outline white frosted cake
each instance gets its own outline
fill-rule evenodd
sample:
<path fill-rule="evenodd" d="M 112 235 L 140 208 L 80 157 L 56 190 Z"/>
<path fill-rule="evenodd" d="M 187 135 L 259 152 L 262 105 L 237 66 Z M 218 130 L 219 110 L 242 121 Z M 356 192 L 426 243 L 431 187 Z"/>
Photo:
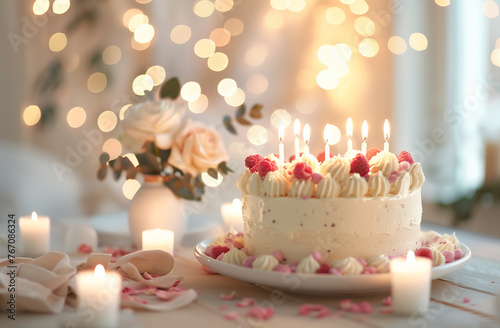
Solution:
<path fill-rule="evenodd" d="M 266 159 L 258 155 L 249 156 L 245 162 L 247 169 L 236 184 L 242 193 L 242 208 L 244 224 L 244 244 L 249 253 L 256 257 L 278 251 L 283 255 L 283 263 L 297 263 L 315 251 L 321 254 L 322 261 L 326 262 L 348 258 L 360 258 L 367 259 L 382 255 L 402 255 L 421 246 L 420 226 L 422 213 L 421 198 L 421 186 L 425 180 L 420 163 L 414 163 L 411 155 L 404 151 L 398 156 L 390 152 L 369 149 L 367 157 L 355 151 L 342 156 L 334 156 L 321 163 L 312 155 L 305 155 L 291 163 L 280 164 L 279 159 L 270 154 Z"/>

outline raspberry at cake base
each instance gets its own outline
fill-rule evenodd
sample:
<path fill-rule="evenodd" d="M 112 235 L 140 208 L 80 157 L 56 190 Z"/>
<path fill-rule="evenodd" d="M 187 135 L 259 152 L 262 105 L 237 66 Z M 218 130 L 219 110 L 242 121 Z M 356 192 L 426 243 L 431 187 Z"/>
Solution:
<path fill-rule="evenodd" d="M 283 254 L 284 263 L 292 264 L 300 261 L 315 251 L 320 253 L 323 260 L 327 262 L 351 257 L 367 259 L 381 254 L 390 255 L 400 255 L 421 247 L 421 234 L 420 227 L 422 214 L 421 187 L 425 180 L 420 163 L 414 163 L 410 155 L 404 151 L 398 156 L 387 151 L 370 151 L 367 157 L 356 151 L 341 156 L 335 156 L 321 163 L 312 155 L 304 155 L 296 161 L 282 165 L 273 154 L 265 158 L 258 155 L 249 156 L 245 162 L 247 169 L 236 184 L 242 192 L 242 209 L 244 224 L 244 245 L 254 257 L 278 251 Z"/>

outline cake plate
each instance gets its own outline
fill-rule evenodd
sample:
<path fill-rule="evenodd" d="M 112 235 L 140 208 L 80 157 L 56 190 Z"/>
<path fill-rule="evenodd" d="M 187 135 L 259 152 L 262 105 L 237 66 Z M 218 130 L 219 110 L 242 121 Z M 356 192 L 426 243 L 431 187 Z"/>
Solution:
<path fill-rule="evenodd" d="M 321 295 L 325 296 L 338 295 L 367 294 L 388 291 L 390 288 L 390 273 L 369 274 L 361 275 L 350 275 L 338 276 L 323 274 L 290 274 L 258 270 L 225 263 L 211 258 L 204 253 L 206 249 L 214 239 L 212 238 L 199 243 L 194 249 L 194 255 L 200 263 L 213 271 L 226 276 L 248 282 L 282 290 L 288 292 L 300 294 Z M 455 272 L 464 267 L 471 257 L 471 250 L 465 245 L 461 243 L 461 249 L 463 253 L 462 258 L 454 262 L 438 266 L 432 268 L 432 279 L 438 279 Z"/>

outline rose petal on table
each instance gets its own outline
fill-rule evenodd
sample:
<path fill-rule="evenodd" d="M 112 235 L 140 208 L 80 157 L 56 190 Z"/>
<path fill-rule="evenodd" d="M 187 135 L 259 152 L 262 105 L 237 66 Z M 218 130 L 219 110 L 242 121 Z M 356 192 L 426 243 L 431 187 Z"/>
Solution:
<path fill-rule="evenodd" d="M 158 298 L 165 301 L 169 301 L 177 297 L 183 293 L 185 291 L 180 292 L 174 291 L 157 290 L 155 294 Z"/>
<path fill-rule="evenodd" d="M 88 254 L 92 253 L 92 247 L 84 243 L 83 243 L 79 245 L 78 250 L 79 253 Z"/>
<path fill-rule="evenodd" d="M 362 313 L 366 313 L 368 314 L 373 313 L 373 309 L 372 304 L 366 301 L 363 301 L 359 303 L 360 309 Z"/>
<path fill-rule="evenodd" d="M 146 271 L 142 274 L 142 275 L 144 279 L 149 280 L 153 279 L 152 278 L 150 274 Z"/>
<path fill-rule="evenodd" d="M 387 296 L 389 297 L 384 298 L 382 302 L 383 305 L 386 306 L 392 306 L 393 304 L 391 296 Z"/>
<path fill-rule="evenodd" d="M 263 307 L 253 306 L 248 313 L 247 316 L 262 320 L 266 320 L 272 318 L 274 315 L 274 311 L 272 308 L 268 307 Z"/>
<path fill-rule="evenodd" d="M 230 294 L 226 295 L 227 294 L 220 294 L 220 298 L 223 300 L 232 300 L 236 297 L 236 293 L 237 293 L 234 289 Z"/>
<path fill-rule="evenodd" d="M 249 298 L 245 297 L 243 299 L 239 301 L 236 305 L 238 307 L 248 307 L 254 305 L 255 301 L 253 298 Z"/>
<path fill-rule="evenodd" d="M 463 303 L 469 303 L 471 301 L 470 298 L 466 297 L 463 298 Z"/>
<path fill-rule="evenodd" d="M 351 310 L 352 304 L 353 304 L 351 299 L 345 299 L 341 301 L 339 307 L 342 310 L 347 311 Z"/>
<path fill-rule="evenodd" d="M 226 313 L 225 312 L 224 318 L 227 320 L 236 320 L 238 317 L 239 316 L 237 312 L 233 311 L 231 311 Z"/>
<path fill-rule="evenodd" d="M 220 307 L 219 305 L 219 310 L 224 311 L 228 310 L 230 308 L 226 305 L 221 305 Z"/>
<path fill-rule="evenodd" d="M 382 308 L 379 312 L 382 314 L 392 314 L 393 312 L 392 308 Z"/>

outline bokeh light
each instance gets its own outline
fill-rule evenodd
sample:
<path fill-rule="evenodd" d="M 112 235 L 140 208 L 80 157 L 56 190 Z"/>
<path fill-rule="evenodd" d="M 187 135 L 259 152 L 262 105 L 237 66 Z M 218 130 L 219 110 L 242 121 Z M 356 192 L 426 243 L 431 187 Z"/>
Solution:
<path fill-rule="evenodd" d="M 153 0 L 136 0 L 137 3 L 142 4 L 147 4 L 151 2 Z"/>
<path fill-rule="evenodd" d="M 268 49 L 266 45 L 264 44 L 259 44 L 248 49 L 245 54 L 245 61 L 249 66 L 256 67 L 262 64 L 266 58 L 268 54 Z"/>
<path fill-rule="evenodd" d="M 49 47 L 51 51 L 55 52 L 59 52 L 63 50 L 66 47 L 67 43 L 67 38 L 65 34 L 58 32 L 60 33 L 55 33 L 50 37 L 49 42 Z"/>
<path fill-rule="evenodd" d="M 125 113 L 130 106 L 131 108 L 131 104 L 127 104 L 123 106 L 122 107 L 119 112 L 119 119 L 122 120 L 124 119 L 125 115 Z"/>
<path fill-rule="evenodd" d="M 200 113 L 204 112 L 208 107 L 208 99 L 206 95 L 202 94 L 200 94 L 200 96 L 194 101 L 189 101 L 188 103 L 188 107 L 190 111 L 197 114 Z"/>
<path fill-rule="evenodd" d="M 280 10 L 284 10 L 288 8 L 288 6 L 289 0 L 271 0 L 271 6 L 273 9 Z"/>
<path fill-rule="evenodd" d="M 317 55 L 319 62 L 325 65 L 327 65 L 331 62 L 333 61 L 333 46 L 328 44 L 324 44 L 323 46 L 322 44 L 318 50 Z"/>
<path fill-rule="evenodd" d="M 282 13 L 278 11 L 274 10 L 271 10 L 265 15 L 264 20 L 264 26 L 267 30 L 272 31 L 279 29 L 283 26 L 284 22 L 284 17 Z"/>
<path fill-rule="evenodd" d="M 500 49 L 498 48 L 496 49 L 494 49 L 491 54 L 491 60 L 494 65 L 500 67 Z"/>
<path fill-rule="evenodd" d="M 322 70 L 317 74 L 316 81 L 319 87 L 326 90 L 330 90 L 335 88 L 338 84 L 338 78 L 332 71 L 328 70 Z"/>
<path fill-rule="evenodd" d="M 197 56 L 201 58 L 207 58 L 214 54 L 216 48 L 215 44 L 212 40 L 208 39 L 202 39 L 198 41 L 197 41 L 194 47 L 194 51 Z"/>
<path fill-rule="evenodd" d="M 349 5 L 355 2 L 357 0 L 340 0 L 340 2 L 344 4 Z"/>
<path fill-rule="evenodd" d="M 135 94 L 140 96 L 144 96 L 145 95 L 145 91 L 150 91 L 154 88 L 154 83 L 152 77 L 148 75 L 144 74 L 137 76 L 133 81 L 132 85 L 132 89 Z"/>
<path fill-rule="evenodd" d="M 494 18 L 498 16 L 499 14 L 499 8 L 496 2 L 492 0 L 485 0 L 482 5 L 482 11 L 485 16 L 489 18 Z"/>
<path fill-rule="evenodd" d="M 86 114 L 85 110 L 81 107 L 74 107 L 68 112 L 67 117 L 67 121 L 69 126 L 73 128 L 78 128 L 82 126 L 85 123 L 86 119 Z"/>
<path fill-rule="evenodd" d="M 331 124 L 329 124 L 330 128 L 329 129 L 328 144 L 330 145 L 334 145 L 338 143 L 340 141 L 341 137 L 341 133 L 340 129 L 336 126 Z"/>
<path fill-rule="evenodd" d="M 279 128 L 283 125 L 284 127 L 288 127 L 290 125 L 291 121 L 291 116 L 289 112 L 283 109 L 277 109 L 271 114 L 270 118 L 270 122 L 275 128 Z"/>
<path fill-rule="evenodd" d="M 112 45 L 107 47 L 106 47 L 102 55 L 103 62 L 108 65 L 113 65 L 119 62 L 121 58 L 121 49 L 117 46 Z"/>
<path fill-rule="evenodd" d="M 218 174 L 217 179 L 213 179 L 208 173 L 204 172 L 203 172 L 201 176 L 203 183 L 208 187 L 215 187 L 219 186 L 222 182 L 223 181 L 223 177 L 220 173 L 216 173 Z"/>
<path fill-rule="evenodd" d="M 143 13 L 140 9 L 136 8 L 132 8 L 128 10 L 127 10 L 122 17 L 122 24 L 126 27 L 127 27 L 128 29 L 131 18 L 139 14 L 143 14 Z"/>
<path fill-rule="evenodd" d="M 445 7 L 450 5 L 450 0 L 435 0 L 435 2 L 438 6 Z"/>
<path fill-rule="evenodd" d="M 151 43 L 150 42 L 146 43 L 138 43 L 133 36 L 131 39 L 131 46 L 134 50 L 141 51 L 145 50 L 149 47 Z"/>
<path fill-rule="evenodd" d="M 236 93 L 237 89 L 237 85 L 236 81 L 230 78 L 225 78 L 219 82 L 218 85 L 217 90 L 220 95 L 224 97 L 230 97 L 234 95 Z"/>
<path fill-rule="evenodd" d="M 206 0 L 201 0 L 196 3 L 193 8 L 193 12 L 198 16 L 203 18 L 204 17 L 209 17 L 214 11 L 215 7 L 213 2 Z"/>
<path fill-rule="evenodd" d="M 46 13 L 50 6 L 50 2 L 47 0 L 36 0 L 33 4 L 33 13 L 36 15 L 42 15 Z"/>
<path fill-rule="evenodd" d="M 241 105 L 245 102 L 245 98 L 246 98 L 245 94 L 243 90 L 239 88 L 238 87 L 236 91 L 233 96 L 228 97 L 224 97 L 226 103 L 231 106 L 233 107 L 237 107 Z"/>
<path fill-rule="evenodd" d="M 155 31 L 153 26 L 149 24 L 143 24 L 139 26 L 138 26 L 136 30 L 134 32 L 134 39 L 139 43 L 144 44 L 150 42 L 153 38 L 155 34 Z"/>
<path fill-rule="evenodd" d="M 208 58 L 207 64 L 208 66 L 211 70 L 216 72 L 223 71 L 228 65 L 229 60 L 226 54 L 220 52 L 216 52 Z"/>
<path fill-rule="evenodd" d="M 24 123 L 28 126 L 32 126 L 37 124 L 40 121 L 41 117 L 41 111 L 39 107 L 35 105 L 31 105 L 27 107 L 26 107 L 24 111 L 23 112 L 23 119 Z"/>
<path fill-rule="evenodd" d="M 342 24 L 345 20 L 346 16 L 344 11 L 341 8 L 337 7 L 331 7 L 326 10 L 325 14 L 327 22 L 333 25 L 338 25 Z"/>
<path fill-rule="evenodd" d="M 350 7 L 351 12 L 357 15 L 362 15 L 369 11 L 369 7 L 366 1 L 362 0 L 356 0 L 354 3 L 350 4 L 349 9 Z"/>
<path fill-rule="evenodd" d="M 222 47 L 228 44 L 230 40 L 231 37 L 230 32 L 223 28 L 215 28 L 210 34 L 209 39 L 212 40 L 217 47 Z"/>
<path fill-rule="evenodd" d="M 361 41 L 359 45 L 359 52 L 364 56 L 369 58 L 373 57 L 377 54 L 379 50 L 379 46 L 376 40 L 375 40 L 371 38 L 366 38 Z"/>
<path fill-rule="evenodd" d="M 339 44 L 335 44 L 332 48 L 332 61 L 347 62 L 352 56 L 352 51 L 351 49 L 348 45 L 340 43 Z"/>
<path fill-rule="evenodd" d="M 371 36 L 375 33 L 376 29 L 374 22 L 369 18 L 365 16 L 360 16 L 362 17 L 358 17 L 355 21 L 354 27 L 356 31 L 357 32 L 362 36 L 366 37 Z"/>
<path fill-rule="evenodd" d="M 177 25 L 171 30 L 170 37 L 171 41 L 177 44 L 183 44 L 190 40 L 191 34 L 191 29 L 189 26 L 183 25 Z"/>
<path fill-rule="evenodd" d="M 70 0 L 55 0 L 53 3 L 52 9 L 55 14 L 64 14 L 70 7 Z"/>
<path fill-rule="evenodd" d="M 230 11 L 233 7 L 234 5 L 234 1 L 232 0 L 215 0 L 214 6 L 215 4 L 215 9 L 220 12 L 226 12 Z"/>
<path fill-rule="evenodd" d="M 200 85 L 196 82 L 192 81 L 186 83 L 182 86 L 180 94 L 182 98 L 186 101 L 194 101 L 198 99 L 200 97 L 201 93 L 201 89 Z"/>
<path fill-rule="evenodd" d="M 141 25 L 145 24 L 149 24 L 149 20 L 148 16 L 144 15 L 141 10 L 141 12 L 139 13 L 137 13 L 130 18 L 127 25 L 130 32 L 134 33 L 137 28 Z"/>
<path fill-rule="evenodd" d="M 349 72 L 349 65 L 345 62 L 333 62 L 328 65 L 328 70 L 332 71 L 335 75 L 339 78 L 345 77 Z"/>
<path fill-rule="evenodd" d="M 123 183 L 122 190 L 123 194 L 127 199 L 132 200 L 136 193 L 142 185 L 135 179 L 128 179 Z"/>
<path fill-rule="evenodd" d="M 121 155 L 122 150 L 122 146 L 119 140 L 118 140 L 114 138 L 110 138 L 104 142 L 102 149 L 103 152 L 107 152 L 110 156 L 110 160 L 112 160 L 116 158 Z"/>
<path fill-rule="evenodd" d="M 268 80 L 265 76 L 261 74 L 255 73 L 250 76 L 247 81 L 245 85 L 247 90 L 251 93 L 257 95 L 259 95 L 263 93 L 267 90 L 268 86 Z"/>
<path fill-rule="evenodd" d="M 247 132 L 247 137 L 248 141 L 254 145 L 264 145 L 268 140 L 268 132 L 266 128 L 260 125 L 254 125 L 248 129 Z"/>
<path fill-rule="evenodd" d="M 238 18 L 229 18 L 224 24 L 224 28 L 229 32 L 231 36 L 235 36 L 239 35 L 243 32 L 244 28 L 244 23 Z"/>
<path fill-rule="evenodd" d="M 427 39 L 424 34 L 420 33 L 412 33 L 409 39 L 409 43 L 412 48 L 417 51 L 422 51 L 426 49 L 428 45 L 428 43 Z"/>
<path fill-rule="evenodd" d="M 116 127 L 117 123 L 117 117 L 115 113 L 111 111 L 107 110 L 109 111 L 105 111 L 100 114 L 97 121 L 99 129 L 103 132 L 109 132 L 113 130 Z"/>
<path fill-rule="evenodd" d="M 128 153 L 124 155 L 123 156 L 128 158 L 134 166 L 135 167 L 137 167 L 139 164 L 139 162 L 135 154 L 133 153 Z"/>
<path fill-rule="evenodd" d="M 237 141 L 235 141 L 230 144 L 228 148 L 228 153 L 231 159 L 244 159 L 247 153 L 247 148 L 244 143 Z"/>
<path fill-rule="evenodd" d="M 151 77 L 153 81 L 153 85 L 156 86 L 160 85 L 164 81 L 166 77 L 166 73 L 165 69 L 161 66 L 157 65 L 153 65 L 155 66 L 151 66 L 146 72 L 146 76 L 147 75 Z"/>
<path fill-rule="evenodd" d="M 87 81 L 87 87 L 90 92 L 95 93 L 99 93 L 103 91 L 106 88 L 107 84 L 107 80 L 106 75 L 100 72 L 96 72 L 96 73 L 91 74 Z"/>
<path fill-rule="evenodd" d="M 292 11 L 293 12 L 300 12 L 305 9 L 306 5 L 306 1 L 304 0 L 289 0 L 288 3 L 288 7 L 287 5 L 288 10 Z"/>
<path fill-rule="evenodd" d="M 406 42 L 402 37 L 396 36 L 392 36 L 388 41 L 388 47 L 389 51 L 395 54 L 402 54 L 407 51 L 407 46 Z"/>

